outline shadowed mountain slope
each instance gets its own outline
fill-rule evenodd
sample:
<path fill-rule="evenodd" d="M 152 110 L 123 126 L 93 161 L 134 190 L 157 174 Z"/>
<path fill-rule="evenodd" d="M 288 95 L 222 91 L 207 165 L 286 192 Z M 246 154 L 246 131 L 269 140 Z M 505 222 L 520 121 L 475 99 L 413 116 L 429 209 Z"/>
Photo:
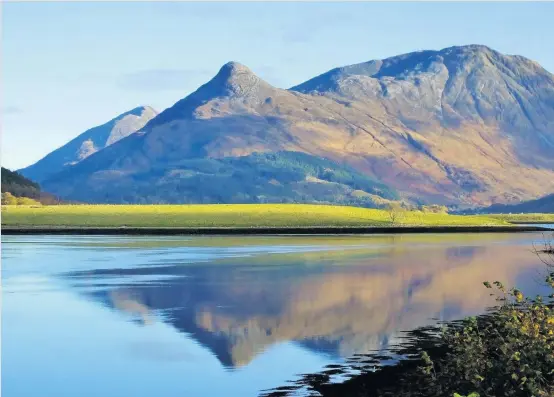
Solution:
<path fill-rule="evenodd" d="M 34 199 L 39 199 L 41 195 L 40 187 L 37 183 L 30 180 L 21 175 L 17 172 L 1 167 L 1 189 L 2 193 L 8 192 L 17 197 L 28 197 Z"/>
<path fill-rule="evenodd" d="M 519 204 L 509 205 L 496 204 L 482 210 L 479 212 L 488 213 L 554 213 L 554 193 L 539 199 L 527 201 Z"/>
<path fill-rule="evenodd" d="M 4 193 L 9 193 L 18 198 L 29 198 L 48 205 L 53 204 L 57 204 L 61 202 L 58 198 L 46 192 L 42 191 L 39 184 L 23 176 L 17 172 L 1 167 L 1 188 L 3 200 L 3 204 L 13 205 L 18 202 L 6 198 L 4 202 Z M 27 202 L 21 203 L 18 204 L 28 205 L 32 203 Z"/>

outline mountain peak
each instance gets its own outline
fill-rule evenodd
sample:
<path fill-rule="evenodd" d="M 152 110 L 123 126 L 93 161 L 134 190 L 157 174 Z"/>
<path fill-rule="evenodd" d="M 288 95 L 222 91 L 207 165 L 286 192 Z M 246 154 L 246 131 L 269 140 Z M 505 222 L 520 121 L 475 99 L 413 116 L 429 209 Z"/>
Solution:
<path fill-rule="evenodd" d="M 240 96 L 244 95 L 262 83 L 267 85 L 267 83 L 263 82 L 258 76 L 253 73 L 251 69 L 240 63 L 232 61 L 223 65 L 215 77 L 208 83 L 214 88 L 224 89 L 226 91 L 226 95 L 235 96 Z"/>
<path fill-rule="evenodd" d="M 188 96 L 182 99 L 169 108 L 160 113 L 148 126 L 152 127 L 163 124 L 174 119 L 186 119 L 198 115 L 197 111 L 198 107 L 202 106 L 211 101 L 217 98 L 225 98 L 232 101 L 238 100 L 248 104 L 253 105 L 261 101 L 261 97 L 266 98 L 276 89 L 260 78 L 244 65 L 238 62 L 230 61 L 223 65 L 215 76 L 210 80 Z"/>
<path fill-rule="evenodd" d="M 382 88 L 392 83 L 390 79 L 394 79 L 396 84 L 404 84 L 408 81 L 418 86 L 422 80 L 429 79 L 433 74 L 444 90 L 454 87 L 466 87 L 468 83 L 474 82 L 476 86 L 482 83 L 505 85 L 526 84 L 524 80 L 531 78 L 544 78 L 550 82 L 552 79 L 550 74 L 537 63 L 519 55 L 509 55 L 503 54 L 487 46 L 479 44 L 466 45 L 449 47 L 439 50 L 428 50 L 411 52 L 379 60 L 372 60 L 367 62 L 335 68 L 290 89 L 305 93 L 318 92 L 331 92 L 348 95 L 368 95 L 378 97 L 386 96 L 388 91 Z M 453 84 L 455 79 L 460 85 Z M 491 98 L 492 103 L 496 103 L 495 99 Z M 403 96 L 407 92 L 401 90 Z M 354 94 L 353 89 L 358 90 Z M 481 82 L 477 83 L 478 78 Z"/>
<path fill-rule="evenodd" d="M 487 57 L 491 59 L 505 59 L 510 57 L 511 55 L 503 54 L 487 46 L 479 44 L 469 44 L 471 45 L 453 46 L 436 51 L 435 55 L 447 59 L 453 57 L 459 59 L 463 59 L 467 62 Z"/>
<path fill-rule="evenodd" d="M 249 68 L 242 64 L 234 61 L 230 61 L 223 65 L 215 76 L 209 81 L 188 97 L 182 100 L 193 99 L 195 103 L 198 101 L 202 102 L 217 97 L 234 97 L 247 95 L 255 88 L 261 86 L 270 86 L 252 72 Z"/>
<path fill-rule="evenodd" d="M 253 72 L 246 66 L 238 62 L 234 61 L 230 61 L 223 65 L 220 70 L 218 74 L 222 73 L 230 75 L 237 73 L 248 73 L 253 74 Z"/>
<path fill-rule="evenodd" d="M 479 44 L 468 44 L 470 45 L 466 45 L 454 46 L 448 47 L 441 50 L 439 52 L 455 51 L 466 52 L 496 52 L 496 51 L 489 47 L 485 45 Z"/>

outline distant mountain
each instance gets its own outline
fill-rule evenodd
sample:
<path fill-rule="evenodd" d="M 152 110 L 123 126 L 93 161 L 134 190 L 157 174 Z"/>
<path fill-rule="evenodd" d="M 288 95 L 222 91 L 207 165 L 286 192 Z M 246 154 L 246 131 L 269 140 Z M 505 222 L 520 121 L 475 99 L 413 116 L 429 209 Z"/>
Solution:
<path fill-rule="evenodd" d="M 149 107 L 138 107 L 122 114 L 102 125 L 90 129 L 81 134 L 63 146 L 55 150 L 36 163 L 23 169 L 19 170 L 21 174 L 40 182 L 68 166 L 73 165 L 81 161 L 97 151 L 102 149 L 137 131 L 141 128 L 150 120 L 157 115 L 156 111 Z"/>
<path fill-rule="evenodd" d="M 485 213 L 554 213 L 554 194 L 549 195 L 538 199 L 527 201 L 522 203 L 511 205 L 496 204 L 479 211 Z"/>
<path fill-rule="evenodd" d="M 246 67 L 233 61 L 224 65 L 215 77 L 196 91 L 152 119 L 140 131 L 104 149 L 45 181 L 47 188 L 70 198 L 85 196 L 98 203 L 118 193 L 126 193 L 126 201 L 143 202 L 145 196 L 189 202 L 208 189 L 211 182 L 197 182 L 194 195 L 187 194 L 191 159 L 216 159 L 225 163 L 225 159 L 251 155 L 255 153 L 300 152 L 347 166 L 400 194 L 401 198 L 414 202 L 434 203 L 464 207 L 517 202 L 553 192 L 554 186 L 554 76 L 534 62 L 523 57 L 504 55 L 485 46 L 471 45 L 435 51 L 422 51 L 335 69 L 288 90 L 279 89 L 262 80 Z M 232 185 L 226 197 L 234 197 L 253 186 L 250 180 Z M 129 181 L 144 181 L 144 189 L 129 192 Z M 173 190 L 160 188 L 156 183 L 169 184 Z M 183 197 L 175 197 L 175 191 L 183 191 Z M 261 191 L 256 196 L 272 196 Z"/>

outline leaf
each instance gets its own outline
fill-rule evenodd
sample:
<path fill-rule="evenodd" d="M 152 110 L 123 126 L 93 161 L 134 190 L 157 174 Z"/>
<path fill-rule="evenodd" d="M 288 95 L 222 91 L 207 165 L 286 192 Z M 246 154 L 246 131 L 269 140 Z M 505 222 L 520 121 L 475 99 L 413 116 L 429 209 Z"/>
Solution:
<path fill-rule="evenodd" d="M 521 380 L 520 386 L 524 385 L 527 380 L 527 377 L 522 377 Z"/>

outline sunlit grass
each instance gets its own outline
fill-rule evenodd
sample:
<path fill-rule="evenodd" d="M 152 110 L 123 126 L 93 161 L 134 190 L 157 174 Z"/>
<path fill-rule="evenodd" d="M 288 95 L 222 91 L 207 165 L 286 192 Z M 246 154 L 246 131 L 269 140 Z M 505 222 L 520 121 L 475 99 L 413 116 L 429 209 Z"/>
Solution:
<path fill-rule="evenodd" d="M 68 205 L 35 207 L 31 206 L 3 206 L 2 211 L 2 225 L 17 226 L 65 226 L 88 227 L 264 227 L 382 226 L 400 225 L 405 226 L 421 225 L 426 226 L 464 225 L 469 226 L 498 225 L 507 225 L 506 221 L 480 216 L 465 216 L 429 213 L 416 211 L 402 212 L 393 224 L 387 211 L 381 210 L 342 206 L 287 204 L 234 204 L 232 205 Z"/>

